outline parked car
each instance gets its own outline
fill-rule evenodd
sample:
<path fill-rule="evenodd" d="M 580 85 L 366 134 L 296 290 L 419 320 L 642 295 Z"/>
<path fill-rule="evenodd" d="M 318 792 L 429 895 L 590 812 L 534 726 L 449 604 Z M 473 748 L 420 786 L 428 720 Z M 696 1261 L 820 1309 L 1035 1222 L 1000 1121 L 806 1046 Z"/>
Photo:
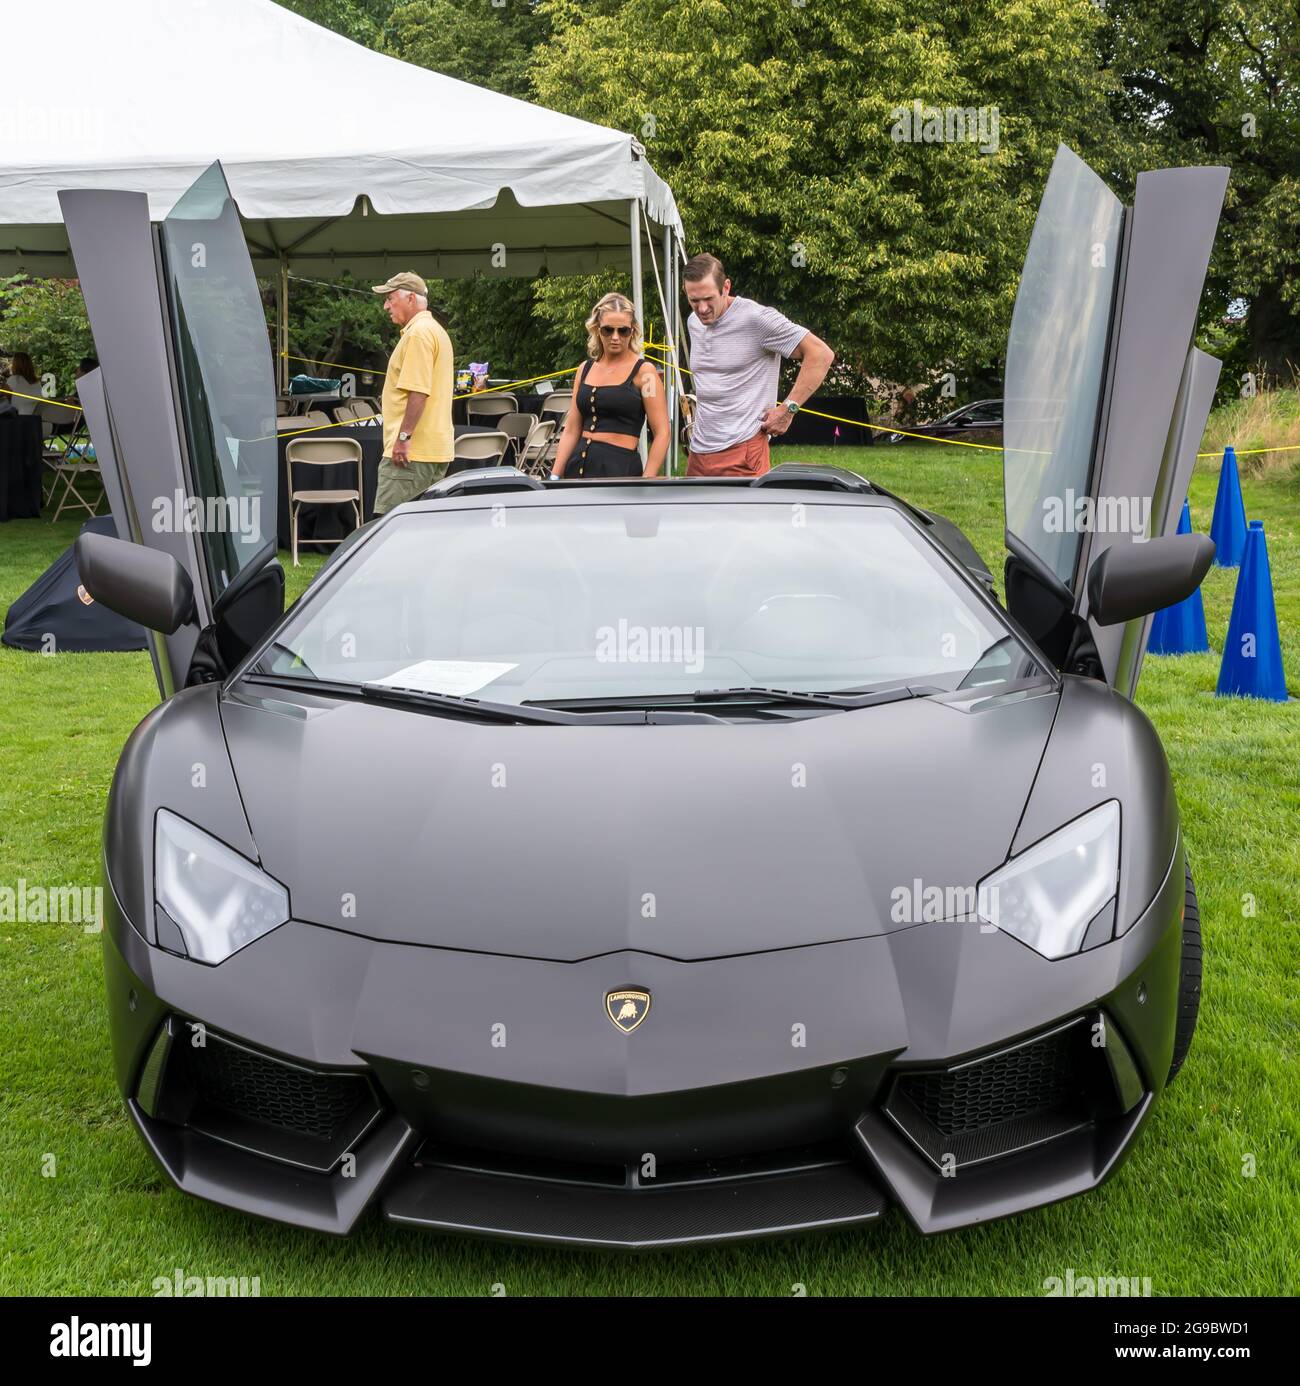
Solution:
<path fill-rule="evenodd" d="M 880 434 L 881 440 L 888 444 L 908 443 L 919 437 L 963 440 L 1000 444 L 1003 436 L 1003 403 L 1001 399 L 986 399 L 962 405 L 933 422 L 909 425 L 903 431 Z"/>
<path fill-rule="evenodd" d="M 1169 768 L 1154 726 L 1132 703 L 1151 613 L 1194 591 L 1214 552 L 1208 538 L 1173 534 L 1219 367 L 1190 344 L 1227 173 L 1207 167 L 1142 174 L 1132 214 L 1066 149 L 1059 151 L 1030 245 L 1008 343 L 1007 398 L 1060 402 L 1007 425 L 1005 591 L 955 525 L 849 472 L 791 464 L 757 479 L 550 482 L 501 467 L 459 474 L 354 533 L 288 613 L 275 549 L 273 379 L 265 327 L 239 220 L 217 170 L 163 225 L 151 228 L 144 198 L 77 192 L 63 206 L 103 370 L 83 393 L 121 536 L 81 536 L 76 562 L 90 594 L 150 629 L 161 697 L 122 750 L 104 823 L 104 954 L 112 1051 L 129 1118 L 172 1183 L 201 1199 L 304 1227 L 347 1234 L 370 1208 L 401 1224 L 568 1245 L 641 1249 L 869 1223 L 897 1204 L 923 1233 L 968 1226 L 1091 1190 L 1113 1175 L 1189 1053 L 1199 1005 L 1201 947 L 1196 896 Z M 1051 522 L 1066 492 L 1112 514 L 1117 498 L 1145 498 L 1144 532 Z M 159 500 L 178 493 L 208 518 L 199 528 L 151 525 Z"/>

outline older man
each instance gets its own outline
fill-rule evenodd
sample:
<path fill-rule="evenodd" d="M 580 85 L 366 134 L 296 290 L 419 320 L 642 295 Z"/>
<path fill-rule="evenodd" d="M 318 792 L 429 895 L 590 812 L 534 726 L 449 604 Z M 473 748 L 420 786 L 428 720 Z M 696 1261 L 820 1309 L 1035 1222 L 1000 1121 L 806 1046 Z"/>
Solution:
<path fill-rule="evenodd" d="M 421 494 L 442 477 L 453 457 L 452 396 L 454 370 L 452 345 L 446 331 L 429 312 L 426 281 L 411 272 L 401 272 L 373 290 L 384 297 L 384 307 L 401 334 L 389 362 L 382 395 L 384 454 L 379 470 L 374 512 L 379 515 Z"/>
<path fill-rule="evenodd" d="M 696 410 L 687 469 L 688 475 L 723 476 L 756 476 L 770 470 L 769 439 L 787 431 L 794 415 L 821 384 L 835 357 L 827 343 L 772 308 L 731 293 L 731 284 L 719 259 L 703 252 L 691 258 L 682 270 L 683 289 L 693 311 L 688 321 Z M 801 368 L 785 400 L 775 404 L 781 357 L 797 359 Z"/>

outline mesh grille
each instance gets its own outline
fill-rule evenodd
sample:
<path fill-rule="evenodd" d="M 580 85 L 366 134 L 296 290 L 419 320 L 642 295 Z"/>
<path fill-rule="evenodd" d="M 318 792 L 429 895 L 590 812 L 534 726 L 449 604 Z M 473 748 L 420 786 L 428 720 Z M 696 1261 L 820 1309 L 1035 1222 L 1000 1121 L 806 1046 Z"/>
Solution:
<path fill-rule="evenodd" d="M 1072 1059 L 1073 1032 L 1063 1031 L 957 1070 L 901 1076 L 898 1087 L 941 1135 L 952 1135 L 976 1130 L 1059 1108 L 1074 1097 L 1078 1090 Z"/>
<path fill-rule="evenodd" d="M 267 1126 L 331 1141 L 367 1094 L 365 1079 L 356 1076 L 307 1072 L 210 1037 L 203 1047 L 189 1049 L 190 1070 L 201 1101 Z"/>

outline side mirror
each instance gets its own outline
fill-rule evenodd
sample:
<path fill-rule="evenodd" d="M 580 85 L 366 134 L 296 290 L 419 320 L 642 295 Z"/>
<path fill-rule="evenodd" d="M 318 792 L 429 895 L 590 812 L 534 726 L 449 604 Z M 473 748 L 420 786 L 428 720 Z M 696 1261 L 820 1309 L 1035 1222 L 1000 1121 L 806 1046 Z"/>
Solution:
<path fill-rule="evenodd" d="M 1106 549 L 1090 567 L 1087 578 L 1088 616 L 1104 627 L 1122 623 L 1171 606 L 1191 595 L 1199 586 L 1215 556 L 1215 544 L 1208 536 L 1197 534 L 1176 534 Z"/>
<path fill-rule="evenodd" d="M 193 589 L 189 576 L 173 556 L 130 542 L 102 534 L 82 533 L 74 544 L 74 560 L 83 584 L 94 599 L 115 612 L 163 634 L 171 634 L 192 618 L 195 608 Z"/>

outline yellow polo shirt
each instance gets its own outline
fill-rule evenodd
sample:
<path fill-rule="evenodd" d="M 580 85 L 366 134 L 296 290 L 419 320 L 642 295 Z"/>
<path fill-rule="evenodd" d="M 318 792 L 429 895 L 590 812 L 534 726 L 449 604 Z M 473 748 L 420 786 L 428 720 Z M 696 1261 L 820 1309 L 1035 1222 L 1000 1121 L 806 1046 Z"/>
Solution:
<path fill-rule="evenodd" d="M 454 373 L 452 344 L 447 333 L 427 309 L 419 311 L 402 329 L 399 340 L 390 358 L 382 395 L 384 455 L 390 458 L 399 433 L 410 392 L 428 394 L 428 400 L 409 444 L 409 457 L 412 461 L 441 463 L 453 461 L 454 447 L 451 411 Z"/>

